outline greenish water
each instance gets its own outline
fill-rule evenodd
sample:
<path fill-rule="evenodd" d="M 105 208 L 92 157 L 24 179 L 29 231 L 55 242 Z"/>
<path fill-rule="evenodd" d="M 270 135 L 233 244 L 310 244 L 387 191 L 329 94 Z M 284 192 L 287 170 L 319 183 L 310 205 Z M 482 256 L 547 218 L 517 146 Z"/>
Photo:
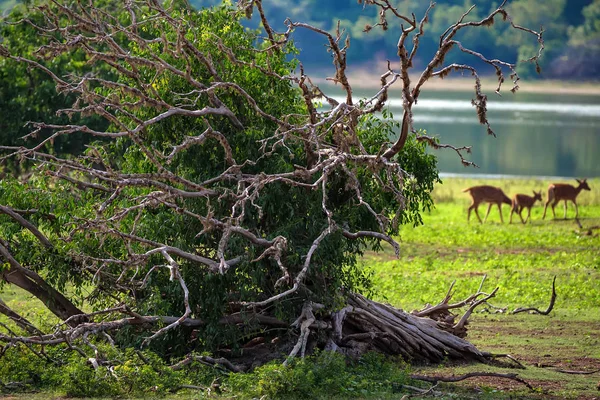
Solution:
<path fill-rule="evenodd" d="M 584 95 L 518 93 L 514 95 L 509 92 L 500 97 L 493 93 L 488 94 L 488 119 L 497 137 L 487 135 L 485 126 L 479 124 L 475 109 L 471 104 L 472 92 L 423 91 L 417 104 L 413 108 L 415 129 L 425 129 L 429 135 L 439 137 L 441 142 L 457 146 L 472 146 L 472 153 L 467 158 L 477 164 L 479 168 L 463 167 L 455 152 L 447 149 L 434 151 L 439 161 L 440 171 L 444 173 L 579 177 L 600 177 L 600 96 Z M 391 97 L 388 106 L 396 118 L 402 118 L 402 99 Z M 357 97 L 372 95 L 371 93 L 356 91 Z"/>

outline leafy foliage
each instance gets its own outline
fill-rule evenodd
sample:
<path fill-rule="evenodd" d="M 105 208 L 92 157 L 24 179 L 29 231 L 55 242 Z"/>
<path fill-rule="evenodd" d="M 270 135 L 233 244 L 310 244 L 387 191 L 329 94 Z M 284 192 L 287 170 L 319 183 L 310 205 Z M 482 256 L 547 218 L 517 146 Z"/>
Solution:
<path fill-rule="evenodd" d="M 103 347 L 101 351 L 108 351 L 118 364 L 110 368 L 103 366 L 94 369 L 88 361 L 76 355 L 56 354 L 56 348 L 48 353 L 61 363 L 42 362 L 22 345 L 9 350 L 3 357 L 4 362 L 0 367 L 0 382 L 27 382 L 19 391 L 51 389 L 54 393 L 71 397 L 148 397 L 159 398 L 188 387 L 195 388 L 206 396 L 222 394 L 224 398 L 234 395 L 238 398 L 247 399 L 266 396 L 270 398 L 351 398 L 358 396 L 370 398 L 392 393 L 394 388 L 408 381 L 408 368 L 402 361 L 386 358 L 380 354 L 368 353 L 361 360 L 349 363 L 338 353 L 322 352 L 298 361 L 287 367 L 277 363 L 271 363 L 260 367 L 250 373 L 242 374 L 225 374 L 216 369 L 195 362 L 181 370 L 174 370 L 165 364 L 161 358 L 148 351 L 138 353 L 128 352 L 120 353 Z M 213 387 L 219 381 L 218 388 Z"/>
<path fill-rule="evenodd" d="M 4 146 L 31 146 L 50 135 L 50 130 L 44 129 L 34 137 L 29 136 L 32 129 L 26 123 L 44 120 L 50 124 L 82 123 L 101 130 L 107 126 L 106 121 L 97 116 L 86 116 L 58 114 L 59 110 L 70 107 L 75 100 L 75 96 L 56 92 L 55 84 L 44 72 L 7 58 L 1 57 L 0 62 L 0 107 L 3 111 L 3 116 L 0 122 L 0 142 Z M 26 17 L 34 23 L 42 23 L 43 17 L 40 12 L 30 11 L 23 6 L 16 6 L 6 18 L 0 21 L 0 31 L 1 43 L 8 49 L 25 57 L 33 57 L 36 50 L 44 44 L 44 40 L 32 25 L 16 22 Z M 99 68 L 90 67 L 83 52 L 75 52 L 71 55 L 55 57 L 49 60 L 41 60 L 42 64 L 50 68 L 60 75 L 94 73 L 101 74 L 106 72 Z M 74 133 L 67 136 L 62 136 L 48 144 L 47 150 L 57 155 L 80 154 L 90 138 L 82 133 Z M 3 168 L 0 172 L 12 172 L 17 174 L 22 170 L 17 162 L 10 164 L 4 163 Z"/>
<path fill-rule="evenodd" d="M 407 382 L 407 367 L 400 361 L 384 358 L 381 354 L 369 353 L 359 361 L 348 363 L 346 359 L 339 354 L 330 352 L 320 352 L 310 357 L 294 361 L 290 367 L 283 366 L 279 363 L 270 363 L 259 368 L 251 374 L 232 375 L 224 387 L 233 393 L 240 393 L 242 398 L 258 398 L 256 397 L 299 399 L 305 398 L 324 399 L 334 397 L 345 398 L 370 397 L 393 392 L 393 387 Z"/>
<path fill-rule="evenodd" d="M 358 146 L 343 144 L 351 139 L 338 136 L 336 123 L 325 121 L 319 133 L 328 148 L 336 144 L 348 153 L 349 162 L 337 162 L 315 174 L 324 190 L 316 190 L 288 178 L 310 163 L 305 141 L 296 136 L 280 145 L 277 137 L 284 124 L 302 124 L 308 108 L 300 90 L 288 78 L 297 66 L 297 50 L 291 41 L 275 51 L 241 23 L 242 15 L 225 6 L 195 12 L 174 2 L 167 17 L 155 18 L 151 6 L 139 6 L 133 11 L 108 1 L 93 18 L 105 18 L 112 24 L 132 24 L 137 17 L 135 39 L 119 31 L 110 37 L 110 46 L 121 49 L 114 60 L 103 56 L 104 43 L 92 55 L 81 54 L 90 47 L 77 47 L 78 39 L 66 39 L 69 52 L 63 54 L 56 49 L 61 37 L 28 39 L 32 33 L 12 39 L 23 25 L 7 26 L 11 41 L 6 49 L 23 57 L 32 55 L 36 44 L 44 44 L 49 67 L 63 78 L 73 68 L 87 80 L 70 84 L 78 96 L 67 115 L 99 113 L 112 122 L 106 131 L 94 131 L 105 140 L 91 143 L 83 154 L 67 162 L 50 155 L 24 156 L 30 161 L 43 157 L 34 176 L 25 182 L 10 177 L 0 183 L 0 202 L 18 210 L 34 210 L 28 218 L 52 243 L 51 249 L 18 220 L 2 214 L 1 233 L 13 255 L 25 267 L 35 271 L 60 290 L 70 287 L 76 303 L 83 304 L 83 288 L 93 289 L 84 301 L 96 309 L 104 309 L 118 302 L 129 303 L 142 315 L 183 315 L 189 304 L 189 317 L 204 321 L 199 327 L 177 329 L 152 342 L 153 349 L 168 358 L 192 351 L 241 346 L 240 339 L 262 329 L 249 321 L 242 325 L 223 324 L 221 319 L 241 304 L 270 299 L 292 284 L 291 277 L 306 275 L 301 295 L 277 302 L 269 313 L 288 323 L 296 318 L 306 300 L 323 304 L 327 312 L 341 307 L 346 291 L 371 292 L 370 276 L 357 267 L 356 259 L 368 247 L 378 248 L 381 237 L 369 235 L 349 240 L 342 231 L 380 231 L 385 235 L 394 235 L 401 224 L 421 224 L 420 213 L 432 207 L 430 193 L 437 178 L 435 157 L 426 153 L 426 146 L 411 134 L 402 151 L 391 160 L 402 170 L 397 178 L 375 163 L 365 162 Z M 367 154 L 376 154 L 401 127 L 386 111 L 380 118 L 367 114 L 358 117 L 353 131 Z M 290 277 L 282 281 L 282 268 L 275 258 L 261 256 L 265 248 L 250 245 L 246 236 L 223 233 L 229 225 L 240 225 L 243 220 L 243 230 L 263 241 L 286 240 L 280 257 Z M 185 289 L 171 274 L 163 272 L 164 258 L 160 251 L 149 251 L 148 246 L 176 248 L 188 256 L 177 259 L 179 274 L 185 278 Z M 225 273 L 197 264 L 198 257 L 208 260 L 231 254 L 239 256 L 233 268 Z M 217 109 L 221 103 L 236 117 L 217 112 L 194 116 L 182 112 L 163 118 L 165 108 Z M 141 345 L 147 335 L 140 334 L 140 328 L 126 328 L 115 337 L 122 344 Z M 57 2 L 42 9 L 66 24 L 73 12 Z M 214 199 L 192 193 L 204 182 L 209 182 Z M 194 47 L 189 57 L 181 57 L 181 49 L 171 47 L 182 42 Z M 248 177 L 274 177 L 255 183 Z M 310 252 L 313 264 L 308 270 L 305 261 Z M 317 248 L 313 243 L 320 235 L 324 238 Z M 246 185 L 248 199 L 238 192 Z M 139 128 L 138 121 L 155 121 Z M 183 31 L 172 21 L 182 21 Z M 342 229 L 332 230 L 332 220 Z M 116 171 L 120 177 L 105 179 Z M 14 68 L 27 68 L 18 62 Z M 86 131 L 98 128 L 88 124 Z"/>

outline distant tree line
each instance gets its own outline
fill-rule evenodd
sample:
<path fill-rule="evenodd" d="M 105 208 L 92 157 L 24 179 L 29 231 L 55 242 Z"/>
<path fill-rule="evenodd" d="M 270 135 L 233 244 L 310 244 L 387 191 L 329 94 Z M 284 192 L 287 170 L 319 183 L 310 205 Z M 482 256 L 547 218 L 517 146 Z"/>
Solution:
<path fill-rule="evenodd" d="M 600 0 L 508 0 L 506 8 L 516 24 L 522 25 L 527 21 L 533 26 L 544 28 L 545 54 L 540 60 L 541 74 L 537 74 L 533 64 L 521 63 L 518 70 L 521 77 L 578 80 L 596 80 L 600 69 Z M 393 51 L 400 27 L 400 20 L 389 21 L 385 28 L 376 25 L 380 19 L 373 7 L 356 7 L 353 0 L 270 0 L 264 3 L 265 13 L 276 28 L 284 30 L 286 17 L 296 21 L 301 20 L 331 32 L 335 30 L 339 21 L 340 25 L 351 38 L 351 45 L 348 51 L 348 64 L 355 65 L 397 58 Z M 490 59 L 526 59 L 537 47 L 537 43 L 525 33 L 508 29 L 509 24 L 496 22 L 485 31 L 466 32 L 458 38 L 467 47 L 483 54 Z M 475 6 L 464 21 L 479 20 L 500 4 L 499 0 L 438 0 L 430 14 L 428 30 L 431 35 L 421 41 L 421 55 L 417 63 L 430 58 L 437 48 L 436 40 L 449 25 L 457 21 L 469 7 Z M 418 21 L 422 18 L 430 2 L 417 0 L 396 0 L 398 12 L 414 12 Z M 308 48 L 317 41 L 327 45 L 320 36 L 309 30 L 297 30 L 293 36 L 299 49 Z M 301 61 L 306 65 L 326 67 L 332 62 L 320 52 L 310 51 L 302 54 Z M 476 63 L 471 55 L 458 52 L 447 62 Z M 188 0 L 194 7 L 199 8 L 220 4 L 224 0 Z M 0 10 L 7 14 L 7 9 L 15 4 L 15 0 L 0 1 Z M 260 23 L 260 18 L 253 18 L 249 25 Z M 376 53 L 376 60 L 371 58 Z"/>
<path fill-rule="evenodd" d="M 544 29 L 545 53 L 540 60 L 541 74 L 537 75 L 534 64 L 522 63 L 517 70 L 522 77 L 579 80 L 597 79 L 600 68 L 600 0 L 508 0 L 506 8 L 516 24 L 524 25 L 526 20 L 530 26 Z M 400 20 L 389 21 L 386 30 L 376 25 L 380 18 L 373 7 L 356 7 L 354 0 L 271 0 L 264 3 L 265 11 L 271 21 L 280 23 L 279 28 L 283 29 L 284 19 L 302 20 L 329 31 L 335 31 L 338 21 L 351 37 L 351 45 L 348 51 L 348 62 L 354 65 L 389 59 L 397 59 L 394 49 L 400 29 Z M 467 47 L 483 54 L 490 59 L 528 59 L 538 46 L 535 40 L 523 32 L 510 30 L 508 23 L 497 22 L 485 31 L 479 30 L 466 32 L 457 38 Z M 421 40 L 421 55 L 417 62 L 430 59 L 438 47 L 436 39 L 470 7 L 475 6 L 464 21 L 480 20 L 502 2 L 497 0 L 438 0 L 430 14 L 428 28 L 429 36 Z M 399 0 L 394 2 L 401 13 L 414 12 L 417 20 L 422 19 L 430 2 L 419 0 Z M 310 47 L 316 40 L 323 41 L 312 32 L 299 30 L 293 35 L 299 49 Z M 331 62 L 319 52 L 313 51 L 302 54 L 301 60 L 308 65 L 325 66 Z M 458 52 L 446 62 L 469 63 L 475 62 L 471 55 Z M 221 0 L 189 0 L 196 8 L 219 3 Z M 373 55 L 377 54 L 377 60 L 364 59 Z"/>

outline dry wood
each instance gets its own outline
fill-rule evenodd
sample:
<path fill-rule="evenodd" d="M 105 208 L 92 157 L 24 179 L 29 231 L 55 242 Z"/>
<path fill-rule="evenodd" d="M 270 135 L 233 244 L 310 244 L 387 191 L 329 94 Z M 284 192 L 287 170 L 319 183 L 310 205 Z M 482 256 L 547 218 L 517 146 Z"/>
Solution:
<path fill-rule="evenodd" d="M 209 366 L 216 366 L 221 368 L 229 372 L 240 372 L 243 370 L 239 367 L 234 365 L 228 360 L 224 358 L 215 358 L 207 356 L 189 355 L 181 361 L 171 366 L 170 368 L 176 371 L 179 370 L 195 361 Z"/>
<path fill-rule="evenodd" d="M 517 365 L 512 367 L 515 367 L 513 368 L 526 369 L 525 365 L 524 365 L 514 357 L 512 355 L 508 354 L 485 353 L 484 353 L 486 357 L 490 358 L 491 359 L 502 358 L 506 358 L 508 359 L 515 364 Z"/>

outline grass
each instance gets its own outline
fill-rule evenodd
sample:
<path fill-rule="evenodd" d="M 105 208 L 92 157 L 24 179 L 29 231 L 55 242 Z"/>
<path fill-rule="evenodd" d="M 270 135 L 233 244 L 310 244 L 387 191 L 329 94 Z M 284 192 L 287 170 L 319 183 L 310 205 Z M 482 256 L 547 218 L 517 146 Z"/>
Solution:
<path fill-rule="evenodd" d="M 390 248 L 380 253 L 367 253 L 362 261 L 364 267 L 372 271 L 376 289 L 376 298 L 410 310 L 441 301 L 454 280 L 454 300 L 460 300 L 477 291 L 484 275 L 487 277 L 482 290 L 489 292 L 497 286 L 500 291 L 489 303 L 510 311 L 519 306 L 532 306 L 545 309 L 549 301 L 552 278 L 556 276 L 558 298 L 554 310 L 547 316 L 525 314 L 495 313 L 493 309 L 482 307 L 471 317 L 467 339 L 484 351 L 512 354 L 528 367 L 523 370 L 508 369 L 490 365 L 446 363 L 440 366 L 413 367 L 413 374 L 448 375 L 479 371 L 508 372 L 519 374 L 537 389 L 532 393 L 514 381 L 484 378 L 464 381 L 458 384 L 441 384 L 435 389 L 447 393 L 456 393 L 455 398 L 471 397 L 496 399 L 513 398 L 592 398 L 597 395 L 598 375 L 568 375 L 535 365 L 549 365 L 568 370 L 590 370 L 600 367 L 600 236 L 587 235 L 573 220 L 574 210 L 569 208 L 569 219 L 540 219 L 544 208 L 538 203 L 532 210 L 532 224 L 500 224 L 497 208 L 492 211 L 487 223 L 483 225 L 476 221 L 466 222 L 466 209 L 471 200 L 461 189 L 474 185 L 488 183 L 482 180 L 452 178 L 435 188 L 436 209 L 423 214 L 424 224 L 418 227 L 403 227 L 400 235 L 402 255 L 397 260 Z M 389 391 L 389 381 L 398 371 L 389 370 L 387 380 L 382 379 L 378 387 L 372 376 L 353 378 L 358 370 L 352 369 L 332 375 L 317 360 L 314 366 L 304 366 L 301 375 L 323 374 L 321 380 L 333 387 L 340 384 L 343 375 L 345 392 L 324 392 L 319 398 L 379 398 L 400 399 L 405 394 Z M 278 366 L 271 365 L 238 381 L 223 382 L 224 396 L 244 398 L 255 396 L 243 386 L 263 383 L 271 388 L 289 384 L 299 376 L 291 374 L 288 380 L 280 378 L 285 372 Z M 592 191 L 580 193 L 580 222 L 586 228 L 600 225 L 600 178 L 588 181 Z M 5 285 L 0 291 L 0 297 L 17 310 L 29 310 L 25 315 L 33 321 L 44 320 L 47 327 L 55 322 L 50 314 L 36 314 L 42 307 L 37 301 Z M 550 182 L 532 179 L 522 180 L 495 180 L 491 184 L 502 187 L 508 195 L 542 189 Z M 183 395 L 172 398 L 198 398 L 198 394 Z M 507 222 L 509 208 L 504 205 L 504 217 Z"/>
<path fill-rule="evenodd" d="M 500 291 L 489 303 L 510 311 L 519 306 L 533 306 L 545 310 L 550 298 L 552 277 L 557 276 L 557 304 L 549 316 L 504 313 L 495 314 L 493 309 L 483 307 L 472 317 L 468 339 L 481 349 L 495 353 L 510 353 L 528 364 L 527 370 L 505 371 L 490 366 L 474 365 L 452 365 L 417 369 L 419 373 L 450 375 L 476 371 L 516 372 L 539 388 L 541 398 L 550 395 L 560 398 L 589 397 L 597 396 L 598 375 L 570 375 L 532 366 L 537 364 L 558 366 L 563 369 L 588 370 L 600 367 L 600 237 L 587 235 L 587 231 L 580 229 L 573 218 L 574 210 L 569 206 L 568 220 L 548 218 L 541 220 L 544 207 L 537 204 L 532 211 L 532 224 L 523 225 L 519 221 L 511 225 L 500 223 L 497 209 L 493 209 L 487 224 L 482 225 L 475 219 L 467 224 L 466 211 L 471 199 L 461 189 L 480 184 L 491 184 L 502 187 L 507 194 L 526 193 L 546 187 L 549 182 L 535 179 L 490 181 L 452 178 L 435 188 L 436 209 L 424 214 L 424 225 L 417 227 L 403 227 L 400 235 L 402 252 L 397 260 L 391 249 L 378 254 L 368 253 L 363 260 L 364 266 L 373 272 L 379 299 L 409 310 L 440 302 L 454 280 L 454 300 L 460 300 L 477 291 L 483 278 L 487 276 L 482 290 L 490 293 L 496 285 Z M 600 225 L 600 179 L 589 180 L 592 191 L 579 194 L 579 219 L 584 228 Z M 466 387 L 481 386 L 500 398 L 508 393 L 533 396 L 517 385 L 496 380 L 480 379 L 459 384 Z M 509 207 L 503 206 L 504 218 L 507 223 Z M 557 216 L 562 217 L 562 208 Z"/>

